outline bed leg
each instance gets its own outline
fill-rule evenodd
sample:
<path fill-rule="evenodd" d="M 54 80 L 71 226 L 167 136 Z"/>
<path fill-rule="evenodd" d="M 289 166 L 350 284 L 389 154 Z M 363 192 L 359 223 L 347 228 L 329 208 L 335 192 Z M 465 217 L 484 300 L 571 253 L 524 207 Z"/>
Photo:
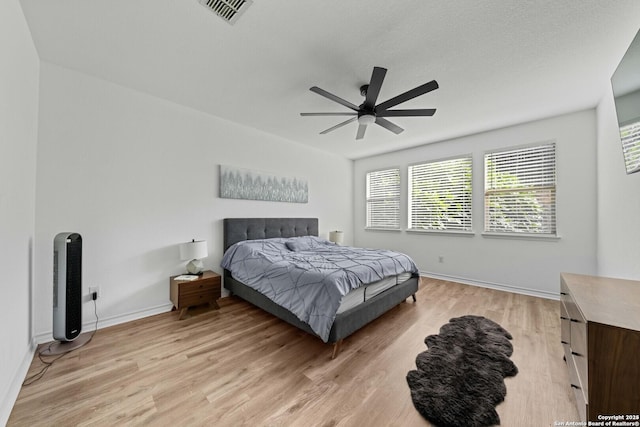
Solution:
<path fill-rule="evenodd" d="M 331 358 L 332 360 L 335 359 L 336 356 L 339 351 L 340 347 L 342 343 L 342 340 L 339 340 L 333 344 L 333 349 Z"/>
<path fill-rule="evenodd" d="M 412 294 L 413 303 L 414 302 L 416 302 L 416 299 L 415 294 Z"/>

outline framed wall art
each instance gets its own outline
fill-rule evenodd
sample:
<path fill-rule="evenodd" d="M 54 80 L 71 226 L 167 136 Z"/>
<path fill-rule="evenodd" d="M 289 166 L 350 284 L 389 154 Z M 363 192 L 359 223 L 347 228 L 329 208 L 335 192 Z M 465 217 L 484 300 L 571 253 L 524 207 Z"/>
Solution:
<path fill-rule="evenodd" d="M 274 174 L 228 166 L 224 165 L 220 165 L 220 197 L 224 198 L 271 201 L 297 203 L 308 203 L 308 181 L 304 178 L 278 176 Z"/>

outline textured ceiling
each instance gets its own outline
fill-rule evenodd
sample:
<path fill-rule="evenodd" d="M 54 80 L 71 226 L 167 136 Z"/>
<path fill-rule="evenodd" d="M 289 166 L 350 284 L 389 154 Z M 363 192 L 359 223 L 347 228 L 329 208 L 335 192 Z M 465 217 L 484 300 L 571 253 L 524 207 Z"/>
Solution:
<path fill-rule="evenodd" d="M 256 0 L 235 25 L 229 25 L 194 0 L 20 0 L 41 59 L 133 88 L 243 125 L 350 158 L 357 158 L 488 130 L 595 106 L 608 89 L 611 75 L 640 26 L 640 0 L 448 0 Z M 363 101 L 358 86 L 368 82 L 374 65 L 389 69 L 379 97 L 380 102 L 435 78 L 441 88 L 397 107 L 402 108 L 438 108 L 431 118 L 392 118 L 393 122 L 407 130 L 397 136 L 378 126 L 371 126 L 363 140 L 355 141 L 357 125 L 352 123 L 324 136 L 318 133 L 344 120 L 340 117 L 300 117 L 299 112 L 347 111 L 343 107 L 307 90 L 316 85 L 357 105 Z"/>

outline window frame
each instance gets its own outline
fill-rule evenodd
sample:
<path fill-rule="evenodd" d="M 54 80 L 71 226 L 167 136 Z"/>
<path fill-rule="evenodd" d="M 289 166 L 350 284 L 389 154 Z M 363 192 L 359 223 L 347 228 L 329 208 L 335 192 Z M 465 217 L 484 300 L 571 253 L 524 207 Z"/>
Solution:
<path fill-rule="evenodd" d="M 556 140 L 548 140 L 534 143 L 497 148 L 485 151 L 482 156 L 483 170 L 483 229 L 482 236 L 491 238 L 509 238 L 531 240 L 556 240 L 560 239 L 558 219 L 558 146 Z M 487 188 L 488 184 L 487 177 L 488 173 L 487 166 L 487 156 L 492 154 L 503 153 L 514 151 L 531 149 L 537 147 L 541 148 L 553 145 L 553 168 L 554 182 L 552 186 L 547 186 L 543 188 L 553 190 L 552 221 L 553 232 L 535 232 L 487 230 L 488 218 L 488 212 L 487 199 L 488 193 L 493 191 Z M 506 193 L 514 192 L 513 187 L 511 190 L 505 189 L 494 191 Z M 536 187 L 522 187 L 525 189 L 529 188 L 532 191 L 536 191 Z"/>
<path fill-rule="evenodd" d="M 399 231 L 401 231 L 401 221 L 400 223 L 401 216 L 400 212 L 401 210 L 401 201 L 402 193 L 401 195 L 402 172 L 400 167 L 386 167 L 372 170 L 365 172 L 365 230 Z M 397 171 L 398 182 L 397 183 L 397 196 L 391 197 L 370 197 L 370 192 L 369 178 L 371 174 L 387 171 Z M 370 201 L 390 201 L 396 203 L 397 208 L 395 221 L 396 219 L 397 226 L 388 226 L 390 227 L 370 225 Z"/>
<path fill-rule="evenodd" d="M 629 174 L 640 172 L 640 116 L 620 124 L 619 129 L 621 143 L 622 147 L 623 157 L 626 173 Z M 625 136 L 624 133 L 627 128 L 634 130 L 629 136 Z"/>
<path fill-rule="evenodd" d="M 423 233 L 446 234 L 471 235 L 475 234 L 473 227 L 474 223 L 473 216 L 473 191 L 474 187 L 473 182 L 474 158 L 473 153 L 467 153 L 449 157 L 423 161 L 409 164 L 407 167 L 407 189 L 408 193 L 407 202 L 407 232 Z M 468 211 L 466 215 L 468 218 L 468 227 L 462 228 L 421 228 L 413 227 L 413 222 L 415 213 L 413 209 L 413 188 L 414 180 L 412 168 L 419 166 L 449 162 L 455 160 L 465 160 L 469 168 L 469 179 L 468 183 L 469 189 L 468 194 Z"/>

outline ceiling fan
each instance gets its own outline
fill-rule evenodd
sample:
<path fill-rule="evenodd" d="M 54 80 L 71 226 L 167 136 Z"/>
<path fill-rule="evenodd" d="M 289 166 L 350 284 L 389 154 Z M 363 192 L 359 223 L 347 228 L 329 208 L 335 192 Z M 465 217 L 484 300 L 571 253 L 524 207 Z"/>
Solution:
<path fill-rule="evenodd" d="M 392 107 L 439 88 L 437 81 L 433 80 L 403 93 L 377 105 L 376 103 L 387 69 L 380 67 L 374 67 L 369 84 L 361 86 L 360 91 L 365 98 L 364 102 L 358 106 L 347 101 L 316 86 L 310 87 L 311 91 L 349 108 L 351 112 L 302 113 L 301 116 L 355 116 L 319 133 L 325 134 L 357 120 L 359 125 L 356 136 L 356 141 L 363 138 L 368 125 L 375 123 L 396 134 L 402 133 L 403 129 L 385 118 L 388 117 L 433 116 L 437 109 L 401 109 L 391 110 Z"/>

